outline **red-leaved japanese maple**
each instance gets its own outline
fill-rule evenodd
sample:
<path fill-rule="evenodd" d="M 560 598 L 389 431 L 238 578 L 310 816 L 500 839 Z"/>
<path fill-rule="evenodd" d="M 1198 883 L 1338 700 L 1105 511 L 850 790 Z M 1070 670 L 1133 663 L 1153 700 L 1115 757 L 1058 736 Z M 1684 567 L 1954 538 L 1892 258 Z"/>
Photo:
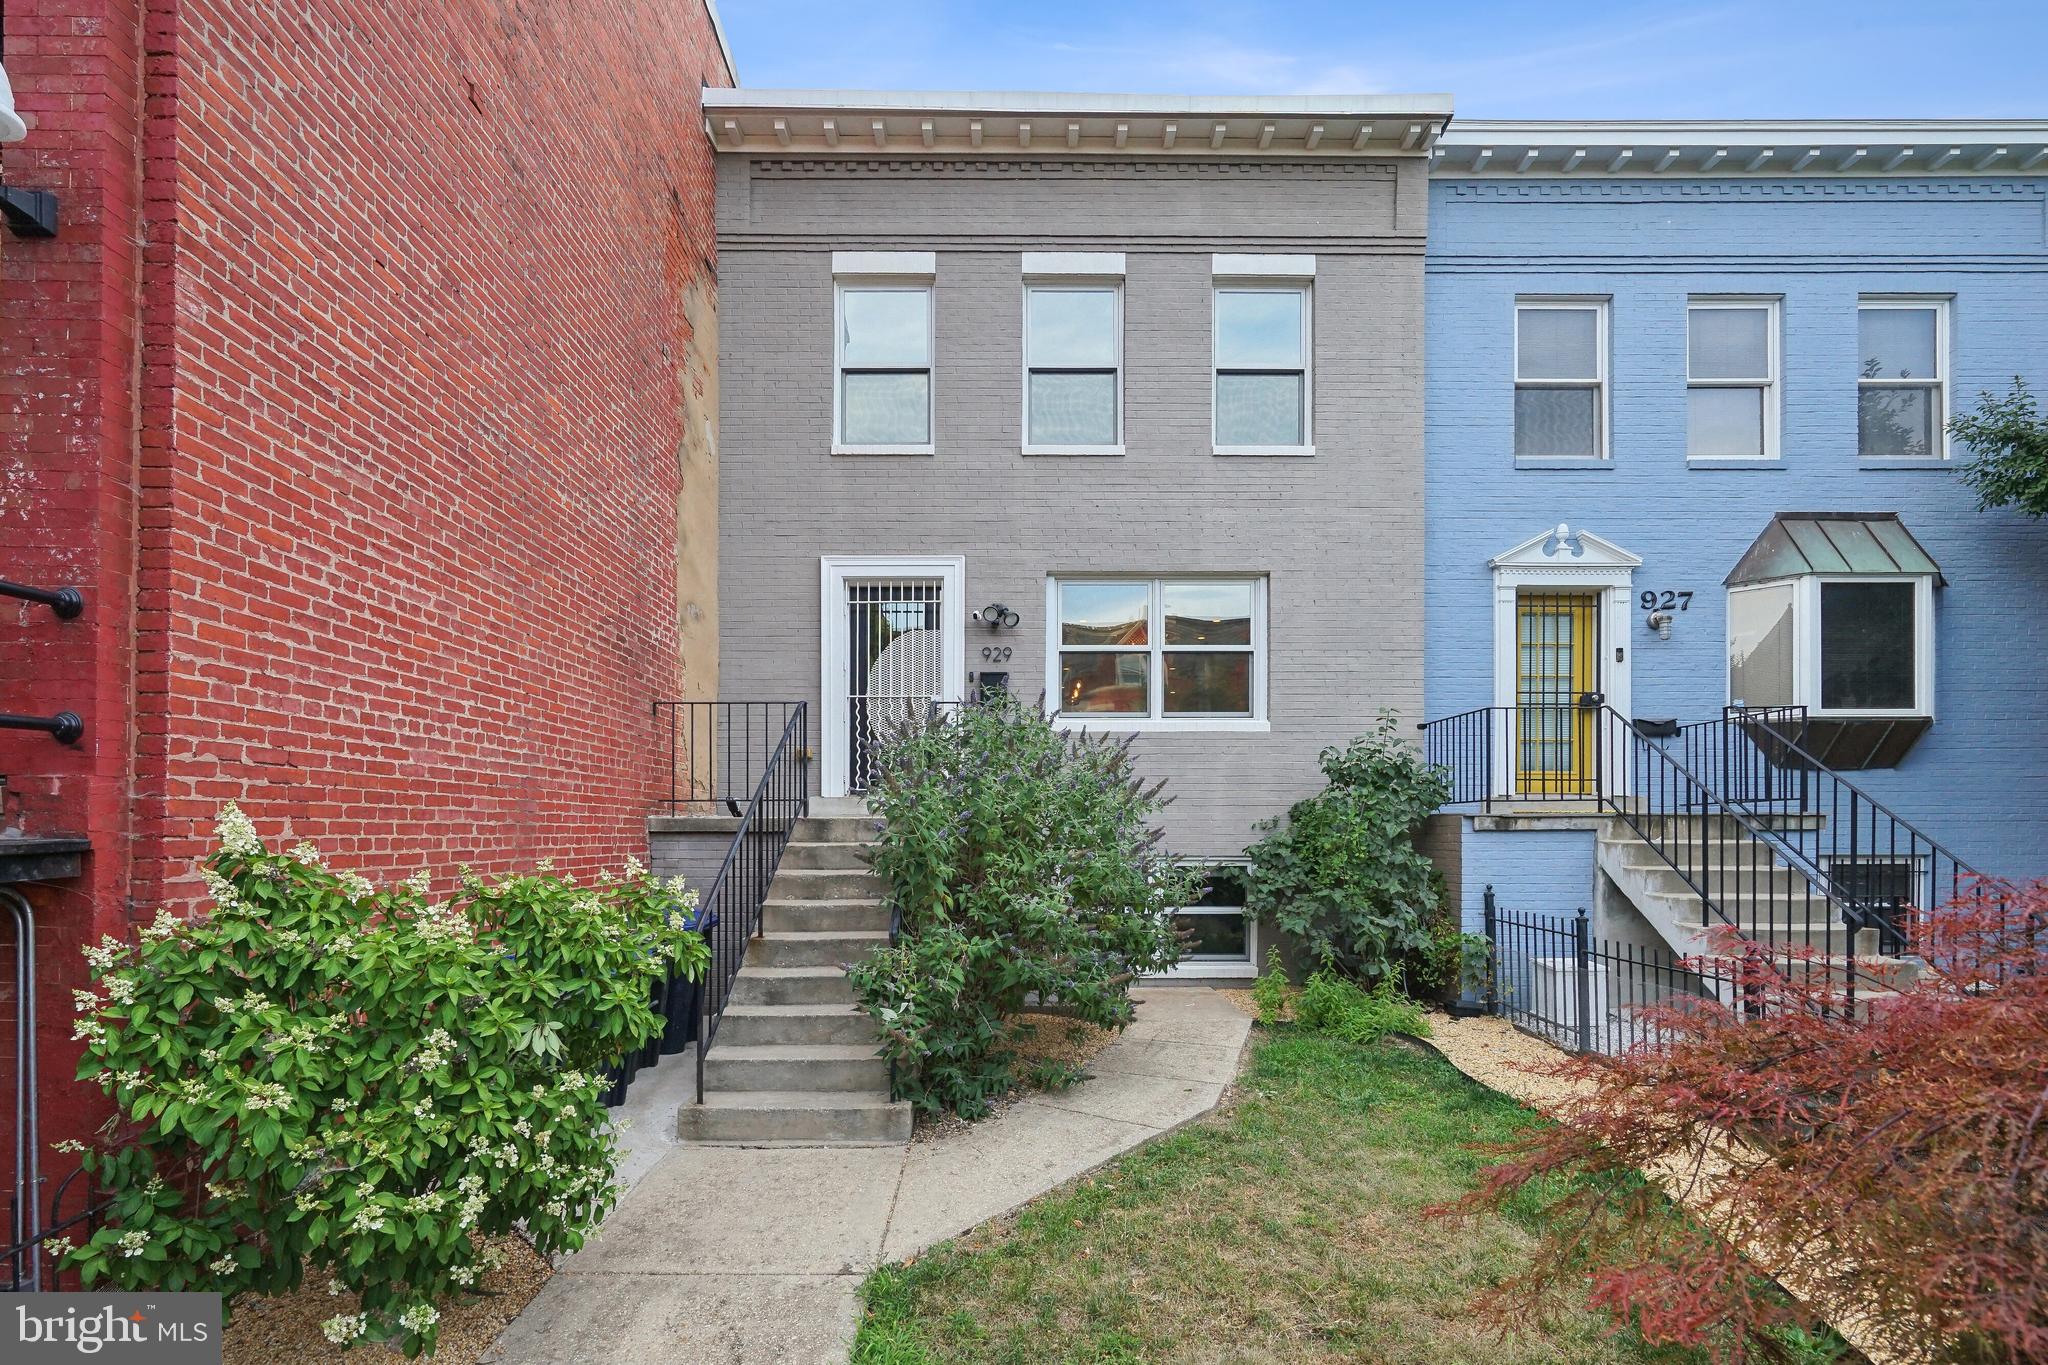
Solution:
<path fill-rule="evenodd" d="M 1504 1149 L 1471 1196 L 1437 1213 L 1451 1217 L 1534 1195 L 1549 1212 L 1531 1270 L 1497 1290 L 1487 1305 L 1508 1326 L 1572 1283 L 1653 1342 L 1705 1346 L 1725 1358 L 1785 1359 L 1777 1328 L 1798 1314 L 1758 1273 L 1764 1269 L 1813 1307 L 1954 1360 L 2048 1361 L 2048 882 L 2023 889 L 1989 885 L 1910 925 L 1910 949 L 1925 964 L 1914 979 L 1858 980 L 1853 1010 L 1841 974 L 1811 955 L 1729 940 L 1715 968 L 1745 977 L 1747 1010 L 1665 1004 L 1647 1021 L 1662 1043 L 1617 1057 L 1582 1056 L 1554 1068 L 1579 1082 L 1578 1097 L 1549 1124 Z M 1694 1215 L 1674 1215 L 1667 1193 Z"/>

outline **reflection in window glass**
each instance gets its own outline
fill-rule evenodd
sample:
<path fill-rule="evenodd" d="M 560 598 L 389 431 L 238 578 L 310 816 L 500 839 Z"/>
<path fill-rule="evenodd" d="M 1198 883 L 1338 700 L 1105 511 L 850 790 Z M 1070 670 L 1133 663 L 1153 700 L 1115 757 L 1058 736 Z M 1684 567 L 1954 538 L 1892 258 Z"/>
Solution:
<path fill-rule="evenodd" d="M 1916 702 L 1915 585 L 1909 582 L 1825 582 L 1820 585 L 1820 693 L 1823 710 L 1910 710 Z"/>
<path fill-rule="evenodd" d="M 1931 459 L 1945 454 L 1942 430 L 1947 420 L 1945 360 L 1942 354 L 1946 301 L 1905 302 L 1868 300 L 1859 305 L 1858 442 L 1860 456 L 1871 459 Z"/>
<path fill-rule="evenodd" d="M 1183 963 L 1250 963 L 1252 959 L 1251 925 L 1245 913 L 1245 869 L 1240 865 L 1220 864 L 1207 869 L 1201 894 L 1194 903 L 1176 912 L 1176 925 L 1188 936 Z"/>
<path fill-rule="evenodd" d="M 1257 714 L 1257 658 L 1261 647 L 1257 580 L 1181 579 L 1058 583 L 1057 588 L 1058 704 L 1060 711 L 1149 717 L 1250 718 Z"/>
<path fill-rule="evenodd" d="M 931 393 L 930 290 L 925 286 L 847 287 L 839 289 L 839 331 L 836 358 L 839 391 L 838 442 L 855 446 L 923 446 L 931 444 Z"/>
<path fill-rule="evenodd" d="M 1728 595 L 1729 700 L 1752 708 L 1796 705 L 1794 665 L 1796 645 L 1794 614 L 1795 587 L 1789 583 L 1731 590 Z"/>
<path fill-rule="evenodd" d="M 1119 438 L 1118 389 L 1119 350 L 1118 291 L 1111 287 L 1031 286 L 1026 290 L 1027 444 L 1042 446 L 1112 446 Z"/>
<path fill-rule="evenodd" d="M 1148 642 L 1150 585 L 1142 581 L 1101 583 L 1070 583 L 1061 585 L 1059 595 L 1061 606 L 1062 644 L 1141 646 Z"/>
<path fill-rule="evenodd" d="M 1218 447 L 1301 447 L 1308 443 L 1307 291 L 1297 287 L 1263 288 L 1236 286 L 1216 290 L 1214 309 L 1214 441 Z"/>

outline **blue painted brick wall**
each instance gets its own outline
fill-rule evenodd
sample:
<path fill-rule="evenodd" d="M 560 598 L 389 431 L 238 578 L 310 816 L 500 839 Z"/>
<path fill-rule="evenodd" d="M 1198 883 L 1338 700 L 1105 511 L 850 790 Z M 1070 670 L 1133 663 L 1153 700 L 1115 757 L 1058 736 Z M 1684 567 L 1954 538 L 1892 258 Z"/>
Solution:
<path fill-rule="evenodd" d="M 1492 701 L 1491 557 L 1558 522 L 1595 532 L 1644 558 L 1634 587 L 1694 591 L 1670 641 L 1658 641 L 1635 612 L 1631 645 L 1636 715 L 1707 719 L 1725 702 L 1724 576 L 1774 513 L 1792 510 L 1896 511 L 1942 566 L 1949 585 L 1936 593 L 1936 725 L 1898 769 L 1857 775 L 1876 795 L 1988 873 L 2048 874 L 2048 676 L 2048 527 L 2008 513 L 1982 513 L 1952 470 L 1867 468 L 1856 457 L 1856 304 L 1859 293 L 1953 294 L 1952 406 L 1969 407 L 1980 389 L 2004 390 L 2016 373 L 2048 392 L 2048 178 L 2009 179 L 1854 181 L 1436 181 L 1427 273 L 1426 704 L 1434 717 Z M 1612 466 L 1598 470 L 1516 469 L 1512 454 L 1512 303 L 1525 293 L 1611 296 Z M 1783 298 L 1783 420 L 1780 465 L 1769 469 L 1688 468 L 1684 452 L 1685 303 L 1689 294 L 1767 294 Z M 1502 875 L 1502 897 L 1554 899 L 1589 863 L 1577 841 L 1517 839 L 1489 852 L 1484 834 L 1466 838 L 1466 882 L 1483 883 L 1473 860 Z"/>

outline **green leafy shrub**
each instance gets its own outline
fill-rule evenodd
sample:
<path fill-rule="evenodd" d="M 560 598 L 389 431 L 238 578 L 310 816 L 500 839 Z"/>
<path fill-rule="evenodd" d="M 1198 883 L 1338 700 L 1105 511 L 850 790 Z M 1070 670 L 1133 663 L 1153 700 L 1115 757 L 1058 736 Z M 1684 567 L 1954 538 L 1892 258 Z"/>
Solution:
<path fill-rule="evenodd" d="M 1492 949 L 1484 935 L 1463 932 L 1459 909 L 1447 896 L 1440 874 L 1432 878 L 1432 892 L 1436 899 L 1427 924 L 1428 947 L 1409 964 L 1406 972 L 1413 995 L 1453 1001 L 1464 989 L 1483 990 L 1491 977 Z"/>
<path fill-rule="evenodd" d="M 214 908 L 188 921 L 163 913 L 132 947 L 109 938 L 87 951 L 97 989 L 79 993 L 80 1078 L 96 1080 L 118 1104 L 105 1147 L 81 1149 L 84 1166 L 113 1199 L 106 1224 L 66 1257 L 87 1281 L 121 1288 L 275 1294 L 296 1288 L 308 1261 L 360 1296 L 363 1310 L 324 1324 L 332 1341 L 387 1340 L 411 1355 L 434 1349 L 440 1304 L 473 1287 L 482 1268 L 475 1239 L 522 1227 L 542 1255 L 575 1248 L 614 1200 L 615 1145 L 599 1096 L 602 1070 L 660 1030 L 651 985 L 673 971 L 697 978 L 709 958 L 701 938 L 681 925 L 695 898 L 630 866 L 623 880 L 587 888 L 548 874 L 484 883 L 468 876 L 451 901 L 430 904 L 425 876 L 379 892 L 357 875 L 326 870 L 310 843 L 282 855 L 266 851 L 248 820 L 230 804 L 219 822 L 221 847 L 204 871 Z"/>
<path fill-rule="evenodd" d="M 1128 743 L 1058 733 L 1039 712 L 1003 698 L 902 738 L 891 748 L 868 801 L 882 823 L 872 867 L 886 882 L 901 919 L 901 941 L 850 968 L 858 1001 L 880 1023 L 898 1094 L 925 1112 L 980 1116 L 1015 1080 L 1009 1042 L 1015 1017 L 1030 995 L 1100 1028 L 1122 1028 L 1135 1014 L 1129 991 L 1136 977 L 1171 966 L 1182 950 L 1169 910 L 1192 900 L 1197 879 L 1158 853 L 1150 820 L 1165 804 L 1159 784 L 1148 787 L 1135 776 Z"/>
<path fill-rule="evenodd" d="M 1393 713 L 1383 712 L 1374 731 L 1344 748 L 1325 749 L 1318 760 L 1328 783 L 1323 791 L 1292 805 L 1284 822 L 1262 822 L 1263 837 L 1249 849 L 1248 910 L 1302 940 L 1316 960 L 1372 982 L 1389 977 L 1430 948 L 1429 920 L 1438 903 L 1431 862 L 1414 847 L 1413 832 L 1448 796 L 1446 777 L 1399 737 Z"/>
<path fill-rule="evenodd" d="M 1259 1023 L 1268 1030 L 1277 1027 L 1286 1009 L 1291 992 L 1284 965 L 1277 949 L 1269 949 L 1265 970 L 1254 982 L 1252 993 Z"/>
<path fill-rule="evenodd" d="M 1954 416 L 1948 430 L 1971 450 L 1975 458 L 1961 468 L 1961 478 L 1978 495 L 1980 511 L 2009 506 L 2034 519 L 2048 513 L 2048 419 L 2042 415 L 2035 397 L 2022 378 L 2015 377 L 2011 392 L 2003 396 L 1981 391 L 1975 412 Z"/>
<path fill-rule="evenodd" d="M 1370 991 L 1328 969 L 1319 969 L 1304 984 L 1295 1003 L 1295 1020 L 1306 1029 L 1356 1043 L 1368 1043 L 1394 1032 L 1427 1038 L 1431 1031 L 1420 1009 L 1397 991 L 1393 975 L 1382 976 Z"/>

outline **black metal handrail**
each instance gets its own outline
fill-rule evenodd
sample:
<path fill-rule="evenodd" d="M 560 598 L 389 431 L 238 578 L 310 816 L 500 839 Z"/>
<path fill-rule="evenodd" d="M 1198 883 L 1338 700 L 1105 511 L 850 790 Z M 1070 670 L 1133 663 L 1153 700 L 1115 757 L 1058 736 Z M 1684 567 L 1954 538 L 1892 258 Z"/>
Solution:
<path fill-rule="evenodd" d="M 669 776 L 667 796 L 659 802 L 671 814 L 683 814 L 695 809 L 704 813 L 738 816 L 763 777 L 778 740 L 803 702 L 701 701 L 665 700 L 652 704 Z"/>
<path fill-rule="evenodd" d="M 712 956 L 701 991 L 701 1010 L 696 1042 L 696 1103 L 704 1102 L 704 1059 L 713 1042 L 749 945 L 760 934 L 763 903 L 797 821 L 808 813 L 808 703 L 768 703 L 789 708 L 778 742 L 763 764 L 717 874 L 699 902 L 699 914 Z"/>
<path fill-rule="evenodd" d="M 0 712 L 0 730 L 36 731 L 49 734 L 62 743 L 75 744 L 84 734 L 84 722 L 77 713 L 67 710 L 48 716 Z"/>
<path fill-rule="evenodd" d="M 76 619 L 83 612 L 85 603 L 82 593 L 75 586 L 56 589 L 42 589 L 0 578 L 0 595 L 33 602 L 49 607 L 59 619 Z"/>

